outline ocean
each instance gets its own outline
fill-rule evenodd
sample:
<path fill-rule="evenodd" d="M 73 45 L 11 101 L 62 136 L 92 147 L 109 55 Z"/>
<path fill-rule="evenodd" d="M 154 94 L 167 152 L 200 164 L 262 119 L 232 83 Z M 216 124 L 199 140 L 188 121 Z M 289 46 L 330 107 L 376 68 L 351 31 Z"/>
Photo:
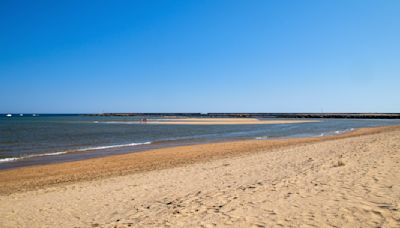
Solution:
<path fill-rule="evenodd" d="M 174 146 L 231 140 L 248 139 L 268 140 L 276 138 L 283 138 L 321 136 L 339 134 L 359 128 L 394 125 L 400 125 L 400 120 L 366 119 L 318 119 L 319 122 L 263 125 L 167 125 L 145 124 L 136 122 L 142 117 L 109 117 L 74 115 L 26 115 L 22 116 L 16 115 L 9 117 L 1 114 L 0 119 L 0 169 L 5 169 L 40 164 L 44 164 L 77 160 L 131 152 L 137 152 L 149 149 Z"/>

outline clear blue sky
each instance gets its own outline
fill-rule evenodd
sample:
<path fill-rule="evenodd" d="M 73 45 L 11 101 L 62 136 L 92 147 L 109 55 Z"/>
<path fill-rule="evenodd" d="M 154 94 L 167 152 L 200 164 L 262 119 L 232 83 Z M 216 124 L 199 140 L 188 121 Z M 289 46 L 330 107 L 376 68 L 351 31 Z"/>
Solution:
<path fill-rule="evenodd" d="M 186 1 L 25 1 L 1 0 L 0 5 L 0 113 L 16 112 L 53 113 L 142 112 L 321 112 L 383 112 L 400 112 L 400 1 L 323 1 L 319 0 L 291 1 L 278 0 L 272 1 L 236 1 L 232 0 Z"/>

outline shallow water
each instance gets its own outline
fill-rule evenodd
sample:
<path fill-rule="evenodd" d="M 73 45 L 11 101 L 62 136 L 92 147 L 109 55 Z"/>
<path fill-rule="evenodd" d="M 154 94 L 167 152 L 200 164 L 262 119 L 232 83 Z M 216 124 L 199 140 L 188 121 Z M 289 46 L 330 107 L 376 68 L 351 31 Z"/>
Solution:
<path fill-rule="evenodd" d="M 321 119 L 320 122 L 262 125 L 164 125 L 138 124 L 139 117 L 104 117 L 71 115 L 19 116 L 7 117 L 3 114 L 0 118 L 0 169 L 17 167 L 35 164 L 42 164 L 63 161 L 69 161 L 149 149 L 163 147 L 217 141 L 241 139 L 256 139 L 265 140 L 282 137 L 297 137 L 320 136 L 337 134 L 363 127 L 385 126 L 390 125 L 400 125 L 400 120 L 330 119 Z"/>

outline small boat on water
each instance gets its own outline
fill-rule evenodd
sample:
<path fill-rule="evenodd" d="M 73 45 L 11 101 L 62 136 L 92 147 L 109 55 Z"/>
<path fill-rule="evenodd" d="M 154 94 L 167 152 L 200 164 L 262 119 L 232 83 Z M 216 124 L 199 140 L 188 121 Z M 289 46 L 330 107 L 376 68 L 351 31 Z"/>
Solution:
<path fill-rule="evenodd" d="M 8 114 L 5 116 L 9 117 L 12 117 L 12 114 Z"/>
<path fill-rule="evenodd" d="M 23 116 L 23 114 L 18 114 L 21 116 Z"/>

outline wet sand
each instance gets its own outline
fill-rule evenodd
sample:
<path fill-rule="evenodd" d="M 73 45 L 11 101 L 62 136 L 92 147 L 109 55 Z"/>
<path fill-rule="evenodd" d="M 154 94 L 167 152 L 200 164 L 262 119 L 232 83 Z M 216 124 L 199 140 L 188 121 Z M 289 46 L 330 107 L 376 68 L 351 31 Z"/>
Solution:
<path fill-rule="evenodd" d="M 111 227 L 146 226 L 230 226 L 298 226 L 303 225 L 353 227 L 396 227 L 400 226 L 400 127 L 381 127 L 383 128 L 362 129 L 342 135 L 316 138 L 269 140 L 251 140 L 179 147 L 153 150 L 141 153 L 120 155 L 68 163 L 22 168 L 0 172 L 0 209 L 0 227 L 40 227 L 107 226 Z"/>

